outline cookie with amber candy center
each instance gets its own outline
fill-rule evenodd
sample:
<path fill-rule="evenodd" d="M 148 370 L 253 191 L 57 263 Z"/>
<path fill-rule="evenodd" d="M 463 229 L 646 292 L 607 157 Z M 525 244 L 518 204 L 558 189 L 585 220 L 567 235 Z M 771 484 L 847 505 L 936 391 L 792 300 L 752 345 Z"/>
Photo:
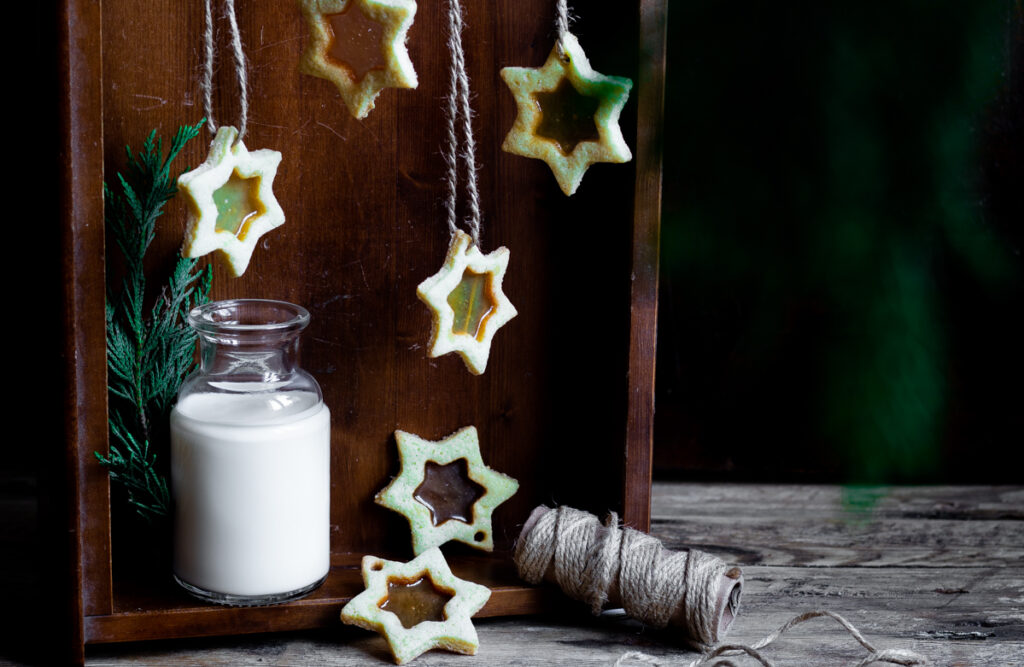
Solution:
<path fill-rule="evenodd" d="M 497 330 L 517 315 L 517 311 L 504 293 L 502 285 L 510 254 L 507 248 L 501 247 L 485 255 L 476 247 L 468 234 L 458 230 L 452 238 L 444 264 L 438 272 L 419 284 L 416 295 L 431 309 L 432 319 L 431 340 L 427 356 L 434 358 L 452 352 L 459 353 L 471 374 L 480 375 L 485 371 L 493 337 Z"/>
<path fill-rule="evenodd" d="M 366 555 L 362 560 L 362 574 L 365 590 L 346 604 L 341 613 L 341 621 L 383 634 L 397 664 L 403 664 L 435 647 L 473 656 L 478 648 L 478 637 L 470 619 L 489 599 L 490 591 L 487 587 L 455 577 L 439 549 L 434 548 L 424 552 L 410 562 L 402 563 Z"/>
<path fill-rule="evenodd" d="M 310 30 L 310 39 L 300 62 L 300 71 L 333 82 L 351 114 L 358 119 L 365 118 L 373 107 L 377 96 L 384 88 L 417 88 L 418 80 L 405 44 L 417 7 L 414 0 L 300 0 L 300 6 Z"/>
<path fill-rule="evenodd" d="M 540 68 L 505 67 L 500 74 L 514 95 L 519 114 L 501 146 L 507 152 L 546 161 L 562 190 L 568 196 L 575 192 L 589 166 L 598 162 L 625 163 L 633 157 L 617 124 L 633 83 L 629 78 L 603 75 L 593 70 L 576 37 L 566 32 L 552 50 L 545 64 Z"/>

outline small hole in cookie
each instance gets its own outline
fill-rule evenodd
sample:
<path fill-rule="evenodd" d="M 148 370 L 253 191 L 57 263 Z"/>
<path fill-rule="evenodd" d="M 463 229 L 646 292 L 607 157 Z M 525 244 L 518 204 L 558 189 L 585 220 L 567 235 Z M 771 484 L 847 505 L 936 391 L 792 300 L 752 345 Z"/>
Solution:
<path fill-rule="evenodd" d="M 478 542 L 483 542 L 486 538 L 486 533 L 482 531 L 478 531 L 474 536 L 474 540 Z"/>
<path fill-rule="evenodd" d="M 382 562 L 378 561 L 379 562 L 375 562 L 371 567 L 371 570 L 376 571 L 380 571 L 384 568 L 384 564 Z"/>

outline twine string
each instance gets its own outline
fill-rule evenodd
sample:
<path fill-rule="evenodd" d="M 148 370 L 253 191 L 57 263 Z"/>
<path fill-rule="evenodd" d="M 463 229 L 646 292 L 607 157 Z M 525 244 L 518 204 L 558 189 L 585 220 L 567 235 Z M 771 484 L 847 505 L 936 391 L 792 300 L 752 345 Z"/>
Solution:
<path fill-rule="evenodd" d="M 469 81 L 466 69 L 462 38 L 463 24 L 460 0 L 449 0 L 448 48 L 451 54 L 450 81 L 446 110 L 447 130 L 447 142 L 443 152 L 447 167 L 446 182 L 447 190 L 445 203 L 449 232 L 453 237 L 458 230 L 457 213 L 459 170 L 460 157 L 466 171 L 466 193 L 468 200 L 469 213 L 465 223 L 475 246 L 480 249 L 481 216 L 475 157 L 475 142 L 472 126 L 472 114 L 469 95 Z M 461 118 L 461 143 L 457 126 Z"/>
<path fill-rule="evenodd" d="M 750 646 L 735 644 L 721 644 L 704 653 L 697 659 L 687 663 L 685 667 L 700 667 L 706 665 L 713 667 L 739 667 L 736 663 L 727 658 L 745 654 L 765 667 L 774 667 L 773 663 L 758 651 L 773 643 L 794 626 L 819 617 L 826 617 L 834 619 L 860 644 L 868 651 L 869 655 L 856 663 L 855 667 L 864 667 L 876 663 L 885 663 L 909 667 L 925 665 L 929 664 L 927 658 L 910 650 L 902 649 L 878 649 L 871 644 L 856 627 L 841 615 L 827 610 L 816 610 L 803 613 L 791 619 L 759 641 Z M 628 661 L 650 664 L 668 664 L 656 657 L 640 652 L 632 651 L 624 654 L 615 662 L 616 667 L 624 664 Z M 672 661 L 681 665 L 681 661 Z"/>
<path fill-rule="evenodd" d="M 555 23 L 557 34 L 557 46 L 560 56 L 565 54 L 562 42 L 566 33 L 569 31 L 569 23 L 570 21 L 567 0 L 556 0 L 556 16 Z"/>
<path fill-rule="evenodd" d="M 529 583 L 537 584 L 550 574 L 567 595 L 588 604 L 594 614 L 599 613 L 607 601 L 613 582 L 617 582 L 621 602 L 627 614 L 650 625 L 663 628 L 671 620 L 687 630 L 689 642 L 703 652 L 697 659 L 665 658 L 634 651 L 623 654 L 615 663 L 617 667 L 629 661 L 650 664 L 673 664 L 688 667 L 740 667 L 731 659 L 743 655 L 767 667 L 775 667 L 760 651 L 774 642 L 795 626 L 819 617 L 828 617 L 839 623 L 869 654 L 854 666 L 863 667 L 875 663 L 885 663 L 907 667 L 928 665 L 927 658 L 907 649 L 879 649 L 872 645 L 854 625 L 838 614 L 822 610 L 810 611 L 796 616 L 753 645 L 717 644 L 716 612 L 717 586 L 728 566 L 720 559 L 700 551 L 674 552 L 663 548 L 657 539 L 638 531 L 618 527 L 618 517 L 612 512 L 603 524 L 589 513 L 562 506 L 541 515 L 531 529 L 521 535 L 514 548 L 513 557 L 520 576 Z"/>
<path fill-rule="evenodd" d="M 235 63 L 235 71 L 240 93 L 240 104 L 237 141 L 241 141 L 246 132 L 248 112 L 248 88 L 246 62 L 236 15 L 234 0 L 225 0 L 225 15 L 228 21 L 231 35 L 231 46 Z M 205 29 L 204 34 L 204 65 L 200 83 L 200 87 L 203 94 L 204 111 L 207 121 L 207 126 L 213 134 L 218 129 L 212 111 L 213 73 L 215 61 L 213 14 L 212 9 L 212 0 L 204 0 Z"/>
<path fill-rule="evenodd" d="M 204 65 L 200 85 L 203 96 L 204 112 L 207 122 L 207 126 L 211 132 L 216 132 L 217 127 L 212 112 L 212 78 L 214 66 L 215 55 L 213 47 L 213 25 L 211 0 L 204 0 L 204 7 L 205 12 L 204 17 L 205 22 L 204 39 Z"/>

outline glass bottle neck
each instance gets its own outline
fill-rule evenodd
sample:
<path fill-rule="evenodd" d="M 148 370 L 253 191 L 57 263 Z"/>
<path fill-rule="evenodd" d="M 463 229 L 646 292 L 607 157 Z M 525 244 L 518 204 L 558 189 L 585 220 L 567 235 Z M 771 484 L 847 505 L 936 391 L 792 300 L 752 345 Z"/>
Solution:
<path fill-rule="evenodd" d="M 299 339 L 298 334 L 275 340 L 266 340 L 265 336 L 253 341 L 245 336 L 210 336 L 202 333 L 199 337 L 200 345 L 200 372 L 212 381 L 271 384 L 287 381 L 298 371 Z"/>
<path fill-rule="evenodd" d="M 284 392 L 292 393 L 292 398 L 307 396 L 311 405 L 323 401 L 320 389 L 314 378 L 299 367 L 299 342 L 301 333 L 309 321 L 308 310 L 286 302 L 255 299 L 239 299 L 207 303 L 191 311 L 188 318 L 189 324 L 197 333 L 199 342 L 199 368 L 182 383 L 178 395 L 179 405 L 194 394 L 259 394 L 256 404 L 267 400 L 267 414 L 280 412 L 279 393 Z M 219 421 L 203 417 L 203 421 Z"/>

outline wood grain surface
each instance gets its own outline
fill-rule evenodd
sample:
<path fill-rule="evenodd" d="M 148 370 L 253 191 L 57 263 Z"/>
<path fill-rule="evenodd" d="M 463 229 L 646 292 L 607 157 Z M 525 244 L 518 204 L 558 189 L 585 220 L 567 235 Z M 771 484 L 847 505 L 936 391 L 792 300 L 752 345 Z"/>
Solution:
<path fill-rule="evenodd" d="M 654 533 L 671 546 L 696 545 L 742 567 L 745 581 L 740 613 L 726 640 L 731 643 L 752 643 L 800 612 L 819 608 L 839 613 L 854 623 L 877 648 L 912 648 L 942 666 L 1014 666 L 1024 663 L 1024 562 L 1021 557 L 1024 488 L 958 487 L 902 487 L 876 490 L 877 502 L 871 507 L 852 508 L 843 489 L 833 486 L 701 485 L 655 483 L 653 493 Z M 669 631 L 654 631 L 609 612 L 593 620 L 581 605 L 569 603 L 555 613 L 514 619 L 483 619 L 475 622 L 482 643 L 476 659 L 435 651 L 421 656 L 416 665 L 542 665 L 559 664 L 610 665 L 626 651 L 641 650 L 668 664 L 694 658 Z M 90 647 L 86 664 L 100 666 L 138 664 L 167 665 L 348 665 L 391 664 L 383 640 L 370 633 L 341 626 L 326 632 Z M 796 627 L 763 653 L 777 665 L 853 666 L 866 654 L 833 620 L 817 619 Z"/>
<path fill-rule="evenodd" d="M 502 525 L 521 521 L 535 504 L 553 499 L 594 507 L 619 502 L 626 408 L 634 164 L 595 166 L 576 197 L 562 196 L 545 164 L 501 152 L 500 145 L 516 114 L 513 99 L 498 75 L 501 65 L 542 65 L 553 42 L 553 2 L 466 3 L 464 43 L 472 89 L 483 211 L 483 251 L 506 245 L 512 257 L 503 287 L 521 313 L 496 335 L 486 374 L 471 376 L 456 355 L 426 359 L 431 314 L 416 297 L 416 285 L 441 267 L 449 241 L 443 210 L 443 100 L 448 84 L 448 52 L 440 38 L 446 26 L 445 3 L 420 3 L 407 45 L 420 79 L 417 90 L 384 89 L 366 120 L 349 117 L 332 84 L 296 70 L 307 32 L 296 2 L 239 4 L 238 19 L 249 62 L 251 108 L 245 144 L 251 149 L 271 148 L 284 154 L 273 188 L 288 220 L 263 238 L 244 277 L 232 280 L 216 259 L 213 298 L 259 297 L 289 300 L 306 306 L 313 316 L 302 342 L 303 366 L 319 380 L 332 413 L 333 552 L 364 552 L 371 548 L 403 549 L 406 531 L 402 518 L 372 504 L 373 496 L 397 470 L 395 428 L 436 440 L 468 424 L 478 426 L 485 462 L 523 481 L 519 494 L 497 511 Z M 122 165 L 125 144 L 138 145 L 151 127 L 166 135 L 203 115 L 196 77 L 201 67 L 202 9 L 167 0 L 152 3 L 106 2 L 103 6 L 104 160 L 109 171 Z M 630 10 L 589 10 L 578 26 L 597 70 L 637 77 L 637 10 Z M 167 264 L 181 242 L 187 215 L 178 199 L 169 205 L 152 250 L 154 269 Z M 215 76 L 214 113 L 219 123 L 233 123 L 237 114 L 237 85 L 226 48 Z M 182 153 L 181 166 L 199 164 L 206 155 L 206 139 L 197 139 Z M 622 120 L 628 144 L 636 146 L 636 102 L 631 102 Z M 515 530 L 497 530 L 495 538 L 506 549 Z M 537 466 L 538 452 L 551 457 L 547 465 Z"/>

